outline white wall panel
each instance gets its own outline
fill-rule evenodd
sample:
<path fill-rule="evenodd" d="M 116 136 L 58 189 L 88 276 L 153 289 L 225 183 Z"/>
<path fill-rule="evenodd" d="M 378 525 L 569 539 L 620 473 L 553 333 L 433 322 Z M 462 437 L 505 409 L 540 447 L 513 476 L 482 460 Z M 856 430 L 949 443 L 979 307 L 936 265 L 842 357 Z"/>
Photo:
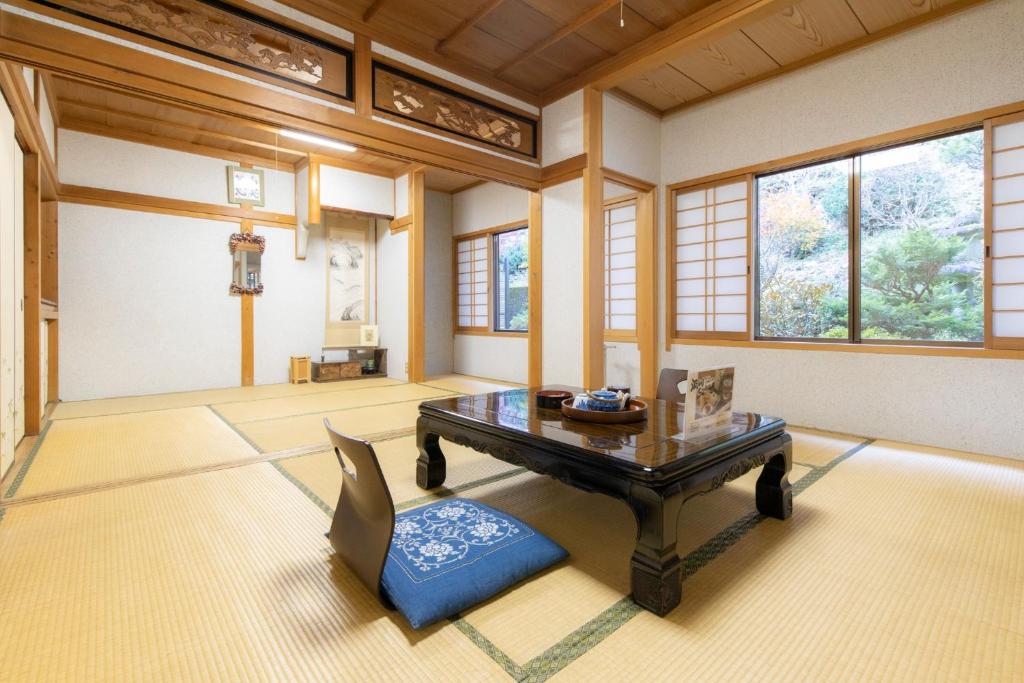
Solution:
<path fill-rule="evenodd" d="M 59 138 L 60 149 L 59 172 L 61 183 L 223 205 L 228 206 L 226 166 L 237 163 L 227 159 L 219 159 L 62 129 Z"/>
<path fill-rule="evenodd" d="M 408 230 L 392 234 L 387 221 L 377 220 L 377 274 L 378 290 L 377 309 L 380 346 L 388 348 L 388 376 L 402 380 L 407 379 L 408 341 Z"/>
<path fill-rule="evenodd" d="M 59 342 L 61 399 L 76 400 L 238 386 L 240 375 L 240 299 L 228 295 L 232 263 L 227 240 L 238 224 L 64 203 L 59 206 L 61 226 L 59 254 L 61 309 Z"/>
<path fill-rule="evenodd" d="M 325 336 L 326 259 L 323 227 L 316 226 L 310 233 L 306 260 L 294 259 L 293 233 L 289 230 L 256 226 L 253 232 L 266 238 L 266 248 L 261 261 L 261 276 L 265 292 L 254 300 L 254 336 L 255 384 L 283 383 L 288 381 L 289 356 L 307 355 L 318 361 Z"/>
<path fill-rule="evenodd" d="M 485 336 L 457 334 L 454 339 L 454 369 L 455 373 L 524 384 L 528 383 L 528 339 L 519 337 Z"/>
<path fill-rule="evenodd" d="M 14 374 L 15 409 L 14 440 L 16 445 L 25 434 L 25 328 L 24 295 L 24 157 L 19 145 L 15 144 L 13 173 L 14 185 L 14 250 L 13 254 L 14 304 Z"/>
<path fill-rule="evenodd" d="M 354 210 L 386 216 L 393 216 L 395 206 L 393 179 L 325 165 L 320 166 L 320 197 L 322 206 Z"/>
<path fill-rule="evenodd" d="M 15 168 L 15 150 L 17 146 L 14 136 L 14 120 L 5 102 L 0 97 L 0 475 L 6 472 L 13 462 L 15 442 L 15 319 L 16 304 L 15 299 L 15 174 L 20 170 Z"/>
<path fill-rule="evenodd" d="M 660 141 L 661 123 L 660 119 L 606 92 L 603 96 L 603 166 L 656 184 L 660 174 Z M 610 195 L 606 186 L 606 198 L 614 197 L 615 193 Z"/>
<path fill-rule="evenodd" d="M 406 174 L 399 177 L 394 180 L 394 217 L 402 217 L 409 214 L 409 175 Z"/>
<path fill-rule="evenodd" d="M 442 192 L 426 191 L 425 196 L 425 350 L 425 372 L 428 376 L 451 373 L 453 369 L 452 300 L 452 195 Z"/>
<path fill-rule="evenodd" d="M 52 112 L 50 108 L 49 95 L 45 87 L 41 87 L 38 94 L 39 102 L 39 118 L 44 138 L 51 154 L 51 158 L 56 159 L 57 151 L 57 132 Z"/>
<path fill-rule="evenodd" d="M 294 215 L 296 210 L 295 174 L 289 171 L 277 170 L 272 167 L 258 166 L 254 168 L 263 170 L 265 186 L 265 206 L 261 210 L 289 215 Z M 225 174 L 226 183 L 226 171 L 221 170 L 221 174 Z"/>
<path fill-rule="evenodd" d="M 577 91 L 544 107 L 542 111 L 542 162 L 545 167 L 583 153 L 583 91 Z"/>
<path fill-rule="evenodd" d="M 453 195 L 452 208 L 453 235 L 459 235 L 521 220 L 525 225 L 529 212 L 529 192 L 523 189 L 493 182 L 488 182 Z"/>
<path fill-rule="evenodd" d="M 548 384 L 558 383 L 578 386 L 582 384 L 582 314 L 583 306 L 582 291 L 583 181 L 578 179 L 543 190 L 542 220 L 543 224 L 542 247 L 545 257 L 542 277 L 543 319 L 543 383 Z"/>

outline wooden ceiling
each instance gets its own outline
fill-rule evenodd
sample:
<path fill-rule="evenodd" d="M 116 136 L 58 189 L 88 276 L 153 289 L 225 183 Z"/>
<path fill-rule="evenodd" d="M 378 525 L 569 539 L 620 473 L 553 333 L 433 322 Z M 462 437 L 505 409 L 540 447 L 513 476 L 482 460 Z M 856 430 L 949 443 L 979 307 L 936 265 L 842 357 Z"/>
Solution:
<path fill-rule="evenodd" d="M 676 109 L 859 46 L 985 0 L 649 0 L 490 0 L 283 0 L 287 5 L 360 32 L 494 87 L 539 103 L 546 103 L 591 82 L 620 92 L 643 106 L 659 112 Z"/>
<path fill-rule="evenodd" d="M 329 158 L 333 163 L 357 170 L 393 177 L 404 172 L 410 166 L 407 161 L 359 150 L 351 153 L 342 153 L 329 148 L 280 136 L 274 127 L 235 117 L 171 105 L 130 93 L 108 89 L 101 86 L 53 75 L 52 80 L 59 123 L 61 128 L 159 146 L 219 158 L 233 159 L 271 168 L 277 167 L 291 171 L 311 153 Z M 452 192 L 477 182 L 474 177 L 452 171 L 432 168 L 426 170 L 427 189 Z"/>

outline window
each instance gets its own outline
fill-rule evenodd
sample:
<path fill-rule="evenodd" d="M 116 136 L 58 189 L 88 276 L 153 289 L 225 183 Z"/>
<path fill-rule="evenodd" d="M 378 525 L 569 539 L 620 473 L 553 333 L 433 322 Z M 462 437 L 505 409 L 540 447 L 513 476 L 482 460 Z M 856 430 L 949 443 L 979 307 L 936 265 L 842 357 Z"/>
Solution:
<path fill-rule="evenodd" d="M 605 228 L 605 324 L 606 336 L 636 337 L 637 279 L 636 238 L 636 199 L 606 205 L 604 212 Z"/>
<path fill-rule="evenodd" d="M 525 228 L 493 234 L 495 286 L 493 297 L 495 315 L 494 320 L 494 330 L 500 332 L 523 332 L 527 330 L 528 322 L 528 232 Z"/>
<path fill-rule="evenodd" d="M 476 329 L 487 329 L 489 325 L 488 306 L 488 234 L 456 241 L 456 263 L 457 329 L 469 330 Z"/>
<path fill-rule="evenodd" d="M 1024 116 L 1018 114 L 994 120 L 992 126 L 990 162 L 991 180 L 990 212 L 991 230 L 986 242 L 991 248 L 989 260 L 991 289 L 989 304 L 991 344 L 993 348 L 1024 349 Z"/>
<path fill-rule="evenodd" d="M 526 332 L 528 327 L 528 228 L 519 222 L 454 237 L 455 283 L 455 308 L 454 312 L 455 332 L 486 334 L 493 332 Z"/>
<path fill-rule="evenodd" d="M 748 253 L 748 194 L 750 179 L 746 176 L 711 185 L 680 190 L 675 193 L 675 230 L 670 232 L 670 255 L 675 274 L 674 321 L 676 338 L 696 338 L 747 339 L 748 335 L 747 295 L 749 266 Z"/>
<path fill-rule="evenodd" d="M 916 343 L 979 344 L 984 340 L 984 174 L 983 131 L 976 130 L 855 155 L 851 157 L 757 178 L 757 337 L 764 338 Z"/>

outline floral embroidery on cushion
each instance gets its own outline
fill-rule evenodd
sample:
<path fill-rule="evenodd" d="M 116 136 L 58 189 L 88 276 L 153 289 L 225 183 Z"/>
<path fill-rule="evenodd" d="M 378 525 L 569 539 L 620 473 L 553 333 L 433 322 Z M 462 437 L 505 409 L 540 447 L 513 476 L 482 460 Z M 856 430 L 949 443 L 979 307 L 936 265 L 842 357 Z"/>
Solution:
<path fill-rule="evenodd" d="M 516 540 L 532 535 L 532 531 L 524 535 L 524 530 L 511 519 L 465 500 L 453 500 L 399 515 L 396 519 L 391 555 L 412 577 L 430 578 L 433 574 L 470 563 L 482 556 Z"/>

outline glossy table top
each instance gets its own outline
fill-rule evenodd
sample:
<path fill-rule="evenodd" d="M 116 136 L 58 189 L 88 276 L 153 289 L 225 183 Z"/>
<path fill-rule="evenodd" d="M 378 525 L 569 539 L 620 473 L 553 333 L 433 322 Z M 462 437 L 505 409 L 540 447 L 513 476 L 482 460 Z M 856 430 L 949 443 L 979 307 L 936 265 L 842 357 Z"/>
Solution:
<path fill-rule="evenodd" d="M 573 450 L 600 456 L 614 466 L 653 472 L 685 469 L 701 466 L 746 446 L 784 432 L 785 422 L 780 419 L 752 413 L 733 413 L 731 424 L 716 431 L 695 436 L 683 436 L 684 416 L 682 403 L 642 398 L 648 405 L 648 417 L 645 421 L 619 425 L 607 425 L 576 421 L 564 417 L 559 410 L 537 408 L 534 393 L 541 389 L 558 389 L 579 393 L 582 389 L 558 385 L 551 385 L 533 389 L 515 389 L 471 396 L 463 396 L 427 401 L 420 405 L 421 413 L 451 420 L 480 429 L 506 432 L 509 438 L 533 437 L 541 444 L 569 447 Z"/>

